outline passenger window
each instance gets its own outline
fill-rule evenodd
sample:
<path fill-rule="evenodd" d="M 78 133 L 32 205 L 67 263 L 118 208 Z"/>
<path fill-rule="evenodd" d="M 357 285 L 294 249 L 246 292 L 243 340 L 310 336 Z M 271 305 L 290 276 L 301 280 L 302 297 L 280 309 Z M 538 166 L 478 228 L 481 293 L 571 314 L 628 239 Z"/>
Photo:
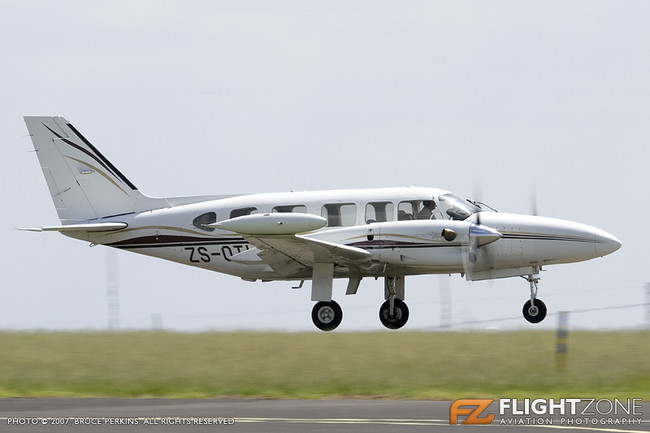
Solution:
<path fill-rule="evenodd" d="M 350 203 L 352 204 L 326 204 L 322 207 L 321 214 L 328 222 L 328 227 L 343 227 L 356 225 L 356 204 Z"/>
<path fill-rule="evenodd" d="M 398 210 L 398 220 L 400 221 L 407 220 L 411 220 L 415 219 L 414 215 L 418 215 L 416 211 L 418 209 L 417 202 L 408 201 L 404 201 L 399 203 Z"/>
<path fill-rule="evenodd" d="M 233 218 L 246 215 L 255 214 L 257 213 L 257 208 L 255 207 L 248 207 L 246 208 L 235 209 L 230 212 L 230 218 Z"/>
<path fill-rule="evenodd" d="M 215 228 L 204 226 L 207 224 L 211 224 L 217 222 L 217 216 L 215 212 L 209 212 L 201 215 L 197 217 L 193 220 L 193 225 L 198 229 L 210 232 L 215 230 Z"/>
<path fill-rule="evenodd" d="M 367 224 L 375 222 L 382 222 L 393 221 L 394 204 L 391 202 L 371 202 L 366 205 L 366 212 L 365 219 Z"/>
<path fill-rule="evenodd" d="M 307 209 L 305 205 L 286 205 L 284 206 L 277 206 L 272 209 L 273 214 L 274 213 L 306 213 Z"/>

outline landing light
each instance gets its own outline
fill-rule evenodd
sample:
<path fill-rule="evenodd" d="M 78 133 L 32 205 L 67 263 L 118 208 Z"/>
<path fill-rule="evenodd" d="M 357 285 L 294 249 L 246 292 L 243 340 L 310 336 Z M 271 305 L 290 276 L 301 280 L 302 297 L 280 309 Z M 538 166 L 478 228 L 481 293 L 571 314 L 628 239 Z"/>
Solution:
<path fill-rule="evenodd" d="M 441 234 L 444 238 L 446 240 L 450 242 L 454 240 L 455 239 L 457 235 L 455 231 L 451 229 L 443 229 L 441 233 Z"/>

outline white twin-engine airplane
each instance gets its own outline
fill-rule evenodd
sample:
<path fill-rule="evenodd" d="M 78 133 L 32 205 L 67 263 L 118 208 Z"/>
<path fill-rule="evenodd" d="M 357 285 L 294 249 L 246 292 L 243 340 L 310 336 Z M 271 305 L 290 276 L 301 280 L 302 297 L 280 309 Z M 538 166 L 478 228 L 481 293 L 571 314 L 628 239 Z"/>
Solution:
<path fill-rule="evenodd" d="M 450 192 L 433 188 L 409 187 L 171 198 L 154 198 L 144 195 L 71 124 L 63 117 L 24 117 L 62 225 L 28 229 L 34 231 L 56 231 L 73 238 L 165 259 L 240 277 L 246 281 L 301 280 L 311 280 L 312 319 L 319 329 L 330 332 L 342 322 L 342 309 L 332 298 L 333 278 L 348 278 L 346 295 L 355 295 L 363 277 L 384 278 L 384 302 L 378 311 L 381 323 L 389 329 L 399 329 L 408 321 L 409 311 L 405 302 L 405 277 L 409 275 L 459 273 L 471 281 L 521 276 L 529 282 L 530 298 L 523 306 L 523 315 L 528 322 L 539 323 L 546 315 L 546 306 L 537 297 L 539 276 L 542 266 L 583 261 L 609 254 L 619 249 L 622 243 L 609 233 L 587 225 L 558 219 L 495 212 L 483 204 L 465 200 Z"/>

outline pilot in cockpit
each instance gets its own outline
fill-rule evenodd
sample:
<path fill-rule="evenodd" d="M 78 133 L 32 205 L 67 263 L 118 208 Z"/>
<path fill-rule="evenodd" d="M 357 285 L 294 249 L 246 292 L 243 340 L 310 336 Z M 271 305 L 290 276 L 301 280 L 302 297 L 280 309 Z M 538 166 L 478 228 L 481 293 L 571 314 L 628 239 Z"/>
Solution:
<path fill-rule="evenodd" d="M 435 201 L 431 200 L 426 200 L 422 202 L 423 206 L 423 207 L 419 212 L 417 218 L 418 219 L 431 219 L 433 214 L 433 212 L 436 208 L 436 204 Z"/>

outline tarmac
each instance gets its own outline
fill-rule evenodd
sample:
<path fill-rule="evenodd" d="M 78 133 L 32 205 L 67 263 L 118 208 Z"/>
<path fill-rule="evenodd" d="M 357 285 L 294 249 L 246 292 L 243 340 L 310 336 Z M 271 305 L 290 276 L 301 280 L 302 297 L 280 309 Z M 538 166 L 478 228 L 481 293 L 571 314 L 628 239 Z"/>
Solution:
<path fill-rule="evenodd" d="M 496 401 L 481 416 L 496 412 L 494 420 L 486 425 L 474 425 L 450 424 L 451 401 L 370 400 L 366 399 L 314 400 L 212 399 L 37 398 L 0 398 L 0 431 L 13 433 L 54 432 L 74 431 L 95 433 L 114 432 L 200 432 L 204 431 L 285 433 L 304 432 L 352 432 L 356 433 L 443 432 L 485 431 L 492 433 L 524 431 L 557 431 L 625 433 L 650 432 L 650 403 L 642 403 L 635 416 L 610 415 L 595 417 L 575 417 L 567 422 L 557 415 L 550 417 L 525 416 L 507 417 L 499 416 Z M 606 401 L 599 408 L 609 409 Z M 457 419 L 460 424 L 466 417 L 462 416 Z"/>

